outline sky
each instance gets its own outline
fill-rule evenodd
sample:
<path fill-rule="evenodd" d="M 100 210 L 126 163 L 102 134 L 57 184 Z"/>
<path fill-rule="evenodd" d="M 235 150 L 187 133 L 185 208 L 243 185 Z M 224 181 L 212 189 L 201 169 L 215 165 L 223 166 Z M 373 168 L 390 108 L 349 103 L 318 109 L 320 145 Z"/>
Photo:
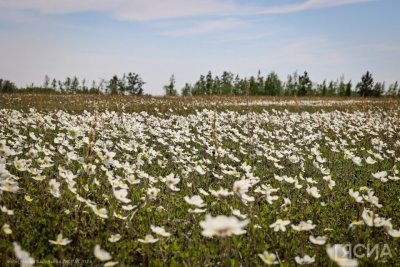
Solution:
<path fill-rule="evenodd" d="M 274 70 L 284 82 L 288 74 L 307 71 L 312 81 L 319 82 L 325 79 L 335 80 L 343 75 L 346 81 L 351 79 L 355 85 L 360 79 L 362 74 L 369 70 L 376 81 L 384 81 L 389 84 L 400 79 L 400 0 L 395 0 L 94 0 L 0 0 L 0 78 L 11 80 L 21 87 L 32 83 L 42 85 L 45 76 L 62 80 L 73 76 L 90 81 L 94 80 L 109 79 L 115 74 L 120 76 L 124 73 L 133 72 L 140 74 L 146 83 L 144 87 L 145 93 L 163 95 L 163 86 L 168 83 L 170 76 L 174 74 L 179 90 L 186 82 L 193 83 L 202 75 L 211 70 L 214 75 L 221 75 L 225 69 L 246 78 L 257 73 L 259 69 L 264 76 Z"/>

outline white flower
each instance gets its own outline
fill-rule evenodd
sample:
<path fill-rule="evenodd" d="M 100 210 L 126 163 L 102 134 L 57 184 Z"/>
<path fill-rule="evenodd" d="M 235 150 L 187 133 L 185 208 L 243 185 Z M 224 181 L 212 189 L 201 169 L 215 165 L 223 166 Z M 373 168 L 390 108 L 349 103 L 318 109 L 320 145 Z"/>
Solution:
<path fill-rule="evenodd" d="M 153 187 L 149 187 L 147 190 L 147 194 L 149 197 L 149 198 L 153 200 L 157 198 L 157 196 L 160 191 L 160 189 Z"/>
<path fill-rule="evenodd" d="M 175 177 L 175 175 L 176 174 L 172 173 L 165 177 L 164 182 L 166 183 L 167 187 L 171 189 L 173 191 L 179 191 L 180 189 L 175 186 L 180 182 L 180 178 L 179 177 Z"/>
<path fill-rule="evenodd" d="M 355 259 L 350 259 L 349 257 L 350 255 L 349 248 L 340 244 L 336 244 L 333 246 L 328 246 L 326 250 L 329 257 L 329 258 L 341 267 L 354 267 L 358 266 L 358 261 Z"/>
<path fill-rule="evenodd" d="M 10 216 L 14 215 L 14 211 L 9 209 L 5 206 L 0 206 L 0 210 L 4 213 L 5 213 Z"/>
<path fill-rule="evenodd" d="M 381 208 L 382 206 L 379 202 L 379 198 L 374 195 L 374 191 L 370 190 L 368 190 L 367 195 L 363 195 L 364 200 L 372 204 L 378 208 Z"/>
<path fill-rule="evenodd" d="M 366 160 L 367 165 L 368 164 L 372 164 L 371 165 L 376 163 L 377 161 L 373 159 L 369 156 L 368 156 Z"/>
<path fill-rule="evenodd" d="M 275 259 L 277 259 L 276 255 L 273 253 L 269 253 L 268 251 L 264 251 L 262 254 L 258 254 L 258 255 L 262 260 L 265 264 L 270 265 L 274 265 L 280 263 Z"/>
<path fill-rule="evenodd" d="M 313 221 L 309 220 L 306 222 L 302 221 L 297 225 L 291 225 L 292 228 L 297 231 L 308 231 L 314 229 L 316 226 L 312 224 L 312 222 Z"/>
<path fill-rule="evenodd" d="M 205 221 L 200 221 L 200 226 L 203 228 L 202 235 L 207 237 L 218 236 L 222 237 L 234 235 L 240 235 L 246 233 L 246 230 L 242 230 L 249 222 L 249 220 L 240 221 L 235 217 L 229 217 L 221 215 L 214 217 L 210 215 L 206 215 Z"/>
<path fill-rule="evenodd" d="M 362 217 L 364 221 L 368 226 L 372 227 L 374 224 L 374 217 L 377 215 L 375 214 L 374 216 L 374 213 L 368 209 L 366 209 L 364 208 L 362 215 Z"/>
<path fill-rule="evenodd" d="M 136 206 L 130 205 L 123 205 L 120 207 L 124 210 L 128 211 L 132 210 L 138 206 L 134 205 Z"/>
<path fill-rule="evenodd" d="M 21 188 L 17 185 L 19 184 L 13 180 L 9 179 L 11 180 L 1 181 L 0 184 L 0 190 L 14 193 L 18 191 Z"/>
<path fill-rule="evenodd" d="M 356 156 L 357 157 L 353 157 L 352 160 L 354 164 L 358 166 L 362 166 L 362 159 L 360 157 Z"/>
<path fill-rule="evenodd" d="M 154 243 L 158 241 L 159 239 L 154 238 L 151 234 L 147 234 L 144 239 L 138 239 L 139 242 L 144 243 Z"/>
<path fill-rule="evenodd" d="M 200 208 L 201 208 L 205 206 L 205 204 L 202 198 L 198 195 L 195 195 L 189 198 L 188 196 L 183 197 L 185 198 L 184 199 L 188 204 L 196 206 Z"/>
<path fill-rule="evenodd" d="M 3 232 L 7 235 L 13 234 L 12 233 L 12 231 L 9 224 L 4 224 L 2 227 Z"/>
<path fill-rule="evenodd" d="M 231 208 L 232 212 L 232 214 L 242 219 L 246 219 L 247 217 L 247 215 L 243 214 L 241 214 L 240 210 Z"/>
<path fill-rule="evenodd" d="M 281 206 L 281 208 L 285 211 L 287 211 L 288 208 L 291 204 L 291 200 L 288 198 L 284 198 L 284 200 L 283 198 L 284 202 Z"/>
<path fill-rule="evenodd" d="M 187 210 L 189 211 L 187 212 L 192 213 L 202 213 L 206 211 L 206 209 L 198 209 L 200 208 L 192 209 L 191 208 Z"/>
<path fill-rule="evenodd" d="M 77 127 L 71 127 L 68 131 L 68 138 L 72 139 L 76 139 L 80 134 L 80 129 Z"/>
<path fill-rule="evenodd" d="M 296 263 L 300 265 L 305 265 L 310 264 L 315 262 L 315 256 L 311 257 L 310 256 L 306 254 L 306 255 L 302 256 L 304 257 L 296 256 L 295 259 Z"/>
<path fill-rule="evenodd" d="M 37 176 L 32 176 L 32 180 L 33 179 L 37 181 L 43 181 L 46 177 L 43 175 L 35 175 Z"/>
<path fill-rule="evenodd" d="M 164 237 L 168 237 L 172 235 L 170 233 L 165 231 L 164 227 L 155 226 L 151 225 L 150 227 L 152 231 L 156 234 Z"/>
<path fill-rule="evenodd" d="M 112 158 L 114 158 L 116 154 L 117 153 L 113 152 L 106 150 L 104 154 L 103 160 L 103 164 L 107 166 L 110 166 L 114 164 L 114 159 Z"/>
<path fill-rule="evenodd" d="M 318 156 L 317 154 L 316 159 L 319 163 L 325 163 L 326 161 L 326 159 L 322 158 L 319 154 Z"/>
<path fill-rule="evenodd" d="M 245 194 L 247 193 L 250 186 L 250 182 L 247 180 L 238 180 L 240 181 L 235 181 L 233 187 L 233 192 L 234 192 L 240 196 L 240 195 Z"/>
<path fill-rule="evenodd" d="M 95 206 L 91 206 L 92 209 L 96 215 L 102 218 L 108 218 L 107 211 L 105 208 L 98 209 L 97 206 L 93 205 Z"/>
<path fill-rule="evenodd" d="M 318 189 L 315 187 L 311 187 L 311 189 L 308 185 L 306 189 L 306 190 L 308 194 L 314 197 L 315 198 L 320 198 L 321 196 Z"/>
<path fill-rule="evenodd" d="M 295 164 L 299 162 L 300 160 L 300 158 L 296 155 L 290 155 L 292 156 L 288 156 L 290 157 L 288 158 L 291 163 Z"/>
<path fill-rule="evenodd" d="M 400 236 L 400 230 L 388 229 L 387 232 L 389 235 L 395 238 L 399 238 Z"/>
<path fill-rule="evenodd" d="M 353 222 L 349 225 L 349 228 L 352 228 L 359 225 L 364 225 L 365 224 L 364 221 L 360 220 L 360 221 L 353 220 L 355 221 L 351 221 Z"/>
<path fill-rule="evenodd" d="M 372 173 L 372 175 L 373 177 L 382 181 L 382 182 L 386 182 L 389 180 L 386 177 L 388 173 L 386 172 L 388 171 L 380 171 L 382 172 Z"/>
<path fill-rule="evenodd" d="M 67 180 L 73 181 L 78 175 L 74 174 L 73 173 L 72 171 L 68 170 L 59 170 L 59 173 L 60 177 L 65 178 Z"/>
<path fill-rule="evenodd" d="M 233 194 L 232 192 L 228 191 L 228 190 L 221 187 L 218 191 L 216 191 L 211 189 L 209 190 L 212 195 L 216 197 L 226 197 Z"/>
<path fill-rule="evenodd" d="M 106 263 L 105 262 L 104 267 L 112 267 L 118 264 L 120 262 L 116 262 L 110 261 Z"/>
<path fill-rule="evenodd" d="M 14 163 L 15 168 L 19 171 L 26 171 L 28 168 L 28 163 L 27 161 L 23 159 L 19 159 L 15 158 Z"/>
<path fill-rule="evenodd" d="M 349 195 L 354 198 L 356 202 L 361 203 L 363 203 L 363 199 L 361 195 L 360 197 L 360 193 L 357 191 L 352 190 L 354 189 L 349 189 Z"/>
<path fill-rule="evenodd" d="M 14 248 L 14 252 L 16 257 L 20 262 L 23 267 L 33 266 L 35 263 L 35 262 L 34 258 L 30 257 L 30 253 L 21 249 L 20 245 L 18 243 L 14 242 L 13 244 Z"/>
<path fill-rule="evenodd" d="M 319 236 L 315 237 L 311 235 L 310 237 L 309 235 L 309 238 L 310 242 L 316 245 L 323 245 L 325 244 L 327 239 L 326 236 Z"/>
<path fill-rule="evenodd" d="M 268 203 L 272 205 L 274 201 L 275 201 L 280 198 L 278 197 L 280 196 L 273 196 L 272 194 L 278 191 L 280 189 L 275 189 L 268 187 L 266 188 L 265 189 L 266 199 Z"/>
<path fill-rule="evenodd" d="M 278 219 L 276 222 L 270 225 L 270 228 L 273 228 L 275 232 L 281 231 L 285 232 L 286 230 L 286 226 L 290 224 L 290 220 L 284 220 Z"/>
<path fill-rule="evenodd" d="M 332 179 L 330 175 L 326 175 L 328 176 L 324 176 L 323 179 L 323 180 L 328 181 L 328 186 L 330 189 L 331 191 L 336 184 L 337 183 L 333 180 Z"/>
<path fill-rule="evenodd" d="M 111 259 L 112 258 L 110 254 L 106 251 L 100 248 L 100 245 L 97 244 L 94 249 L 94 254 L 97 259 L 101 261 L 107 261 Z"/>
<path fill-rule="evenodd" d="M 59 186 L 60 188 L 60 183 L 55 180 L 56 179 L 51 179 L 49 182 L 50 192 L 54 197 L 58 198 L 60 197 Z"/>
<path fill-rule="evenodd" d="M 209 196 L 209 193 L 202 188 L 200 188 L 199 191 L 202 195 L 207 196 Z"/>
<path fill-rule="evenodd" d="M 206 174 L 206 170 L 205 172 L 202 167 L 200 165 L 196 165 L 198 166 L 194 167 L 194 171 L 195 170 L 201 175 L 202 175 Z"/>
<path fill-rule="evenodd" d="M 60 233 L 57 237 L 57 239 L 55 240 L 49 240 L 49 242 L 56 245 L 60 245 L 64 246 L 72 242 L 72 241 L 66 238 L 63 238 L 63 235 Z"/>
<path fill-rule="evenodd" d="M 120 213 L 113 211 L 113 215 L 114 217 L 122 220 L 126 220 L 128 217 L 129 216 L 124 216 Z"/>
<path fill-rule="evenodd" d="M 124 203 L 129 203 L 132 201 L 126 197 L 128 195 L 128 191 L 125 189 L 114 190 L 116 189 L 113 190 L 115 198 L 119 200 Z"/>
<path fill-rule="evenodd" d="M 276 162 L 274 162 L 274 166 L 279 169 L 283 169 L 285 167 L 281 165 Z"/>
<path fill-rule="evenodd" d="M 109 241 L 113 243 L 119 241 L 121 239 L 121 235 L 119 234 L 115 234 L 114 236 L 113 234 L 108 238 L 108 242 Z"/>

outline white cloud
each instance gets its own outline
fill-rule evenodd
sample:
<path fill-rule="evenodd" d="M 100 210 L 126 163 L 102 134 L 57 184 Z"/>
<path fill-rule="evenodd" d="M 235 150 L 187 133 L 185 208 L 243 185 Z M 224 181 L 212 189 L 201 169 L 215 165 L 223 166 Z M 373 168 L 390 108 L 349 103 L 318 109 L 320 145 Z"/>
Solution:
<path fill-rule="evenodd" d="M 118 19 L 125 20 L 139 21 L 191 17 L 220 16 L 264 15 L 273 14 L 279 14 L 299 12 L 312 9 L 367 2 L 376 0 L 306 0 L 300 3 L 269 7 L 239 4 L 233 0 L 148 0 L 115 0 L 111 1 L 107 0 L 82 0 L 78 1 L 62 0 L 0 0 L 0 8 L 31 9 L 46 14 L 57 14 L 83 12 L 89 11 L 106 13 Z"/>
<path fill-rule="evenodd" d="M 178 36 L 185 36 L 199 34 L 203 34 L 207 33 L 223 31 L 233 29 L 237 29 L 247 24 L 243 21 L 235 19 L 221 19 L 219 20 L 214 20 L 202 22 L 192 26 L 179 29 L 167 31 L 163 33 L 164 35 L 177 37 Z"/>
<path fill-rule="evenodd" d="M 278 34 L 286 31 L 286 29 L 282 28 L 278 29 L 277 29 L 266 31 L 253 33 L 247 34 L 249 33 L 241 33 L 227 34 L 223 36 L 222 37 L 219 42 L 225 43 L 238 42 L 242 42 L 260 40 L 266 39 Z"/>
<path fill-rule="evenodd" d="M 246 10 L 246 9 L 234 14 L 237 15 L 260 15 L 277 14 L 281 14 L 294 13 L 314 9 L 331 7 L 336 6 L 347 5 L 361 3 L 374 1 L 376 0 L 308 0 L 301 3 L 284 5 L 272 7 L 263 8 L 259 8 Z"/>
<path fill-rule="evenodd" d="M 137 1 L 130 1 L 129 3 L 125 3 L 120 8 L 116 9 L 114 14 L 118 19 L 125 20 L 148 20 L 165 19 L 190 17 L 215 16 L 225 12 L 229 13 L 235 11 L 240 7 L 231 0 L 200 0 L 202 1 L 194 0 L 147 0 L 145 1 L 139 0 Z"/>

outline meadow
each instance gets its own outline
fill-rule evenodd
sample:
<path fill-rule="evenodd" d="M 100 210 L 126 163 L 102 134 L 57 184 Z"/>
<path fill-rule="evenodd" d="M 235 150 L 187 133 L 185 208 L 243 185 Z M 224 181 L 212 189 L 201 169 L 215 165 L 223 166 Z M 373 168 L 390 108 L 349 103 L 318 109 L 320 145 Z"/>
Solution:
<path fill-rule="evenodd" d="M 152 97 L 40 94 L 0 94 L 0 266 L 264 266 L 268 265 L 285 266 L 307 265 L 312 266 L 399 266 L 400 204 L 400 101 L 391 99 L 264 97 Z"/>

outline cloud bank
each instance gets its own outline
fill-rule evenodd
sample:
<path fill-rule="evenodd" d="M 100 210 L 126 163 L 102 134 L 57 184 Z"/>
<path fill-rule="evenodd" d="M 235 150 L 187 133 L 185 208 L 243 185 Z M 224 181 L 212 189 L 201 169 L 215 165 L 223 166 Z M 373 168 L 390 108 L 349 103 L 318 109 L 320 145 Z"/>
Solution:
<path fill-rule="evenodd" d="M 111 1 L 107 0 L 82 0 L 78 1 L 64 0 L 0 0 L 0 8 L 33 10 L 45 14 L 61 14 L 85 12 L 100 12 L 105 13 L 117 19 L 128 21 L 141 21 L 171 19 L 194 17 L 219 16 L 239 16 L 262 15 L 283 14 L 292 13 L 321 8 L 354 4 L 372 1 L 375 0 L 307 0 L 300 3 L 266 7 L 240 3 L 233 0 L 148 0 L 115 0 Z"/>

